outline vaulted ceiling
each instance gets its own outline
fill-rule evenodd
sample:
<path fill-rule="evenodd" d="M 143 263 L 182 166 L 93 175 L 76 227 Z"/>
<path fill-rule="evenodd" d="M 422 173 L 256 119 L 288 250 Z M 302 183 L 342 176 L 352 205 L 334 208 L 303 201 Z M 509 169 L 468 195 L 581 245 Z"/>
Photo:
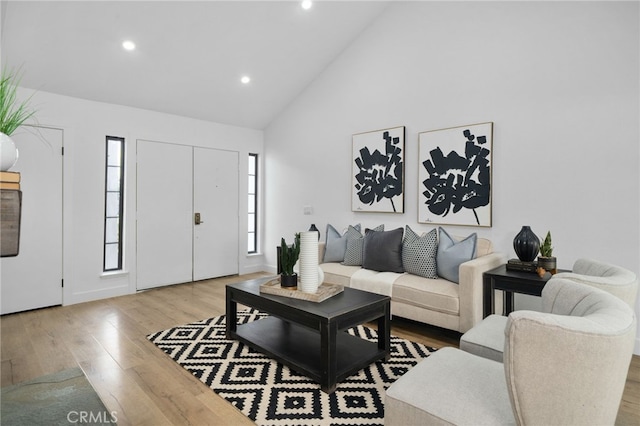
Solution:
<path fill-rule="evenodd" d="M 315 1 L 310 9 L 304 10 L 297 1 L 2 1 L 1 57 L 3 66 L 21 69 L 23 75 L 21 85 L 28 88 L 86 99 L 141 108 L 262 130 L 341 53 L 389 4 L 385 1 Z M 132 40 L 137 45 L 134 51 L 123 50 L 122 42 Z M 239 81 L 244 74 L 252 79 L 247 85 Z"/>

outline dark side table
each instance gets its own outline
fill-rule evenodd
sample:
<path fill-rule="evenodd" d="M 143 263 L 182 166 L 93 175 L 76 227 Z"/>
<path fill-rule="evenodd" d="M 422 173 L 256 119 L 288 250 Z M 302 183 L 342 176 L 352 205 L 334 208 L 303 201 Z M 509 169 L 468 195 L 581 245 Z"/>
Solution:
<path fill-rule="evenodd" d="M 552 276 L 548 271 L 541 278 L 537 273 L 506 270 L 506 264 L 483 273 L 483 318 L 488 316 L 494 313 L 494 298 L 495 290 L 500 290 L 504 291 L 504 300 L 505 316 L 513 311 L 514 301 L 514 293 L 528 294 L 529 295 L 540 296 L 545 285 Z M 558 272 L 571 272 L 567 270 L 558 270 Z"/>

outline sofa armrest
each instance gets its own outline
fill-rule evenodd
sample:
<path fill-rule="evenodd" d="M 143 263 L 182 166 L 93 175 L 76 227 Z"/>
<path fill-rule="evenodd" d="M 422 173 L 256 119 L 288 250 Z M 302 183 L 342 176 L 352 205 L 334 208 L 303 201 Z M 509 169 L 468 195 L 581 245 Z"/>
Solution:
<path fill-rule="evenodd" d="M 481 321 L 483 316 L 483 273 L 506 263 L 506 257 L 503 253 L 495 252 L 487 255 L 476 258 L 461 264 L 459 268 L 459 286 L 460 332 L 464 333 L 470 329 L 477 323 Z"/>
<path fill-rule="evenodd" d="M 327 243 L 323 242 L 319 242 L 318 245 L 318 258 L 319 264 L 320 264 L 324 263 L 324 259 L 325 245 Z"/>

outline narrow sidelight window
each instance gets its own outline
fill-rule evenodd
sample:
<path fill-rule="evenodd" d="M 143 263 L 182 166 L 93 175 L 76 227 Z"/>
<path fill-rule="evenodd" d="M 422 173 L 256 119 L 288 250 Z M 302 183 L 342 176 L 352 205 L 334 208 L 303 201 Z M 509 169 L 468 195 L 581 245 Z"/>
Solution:
<path fill-rule="evenodd" d="M 257 207 L 258 203 L 258 154 L 249 154 L 248 159 L 248 253 L 257 253 L 258 249 L 258 241 L 257 237 L 258 233 L 258 211 Z"/>
<path fill-rule="evenodd" d="M 106 138 L 106 162 L 105 185 L 105 211 L 104 234 L 104 247 L 103 270 L 108 271 L 122 270 L 123 252 L 122 248 L 123 232 L 124 177 L 124 138 L 108 136 Z"/>

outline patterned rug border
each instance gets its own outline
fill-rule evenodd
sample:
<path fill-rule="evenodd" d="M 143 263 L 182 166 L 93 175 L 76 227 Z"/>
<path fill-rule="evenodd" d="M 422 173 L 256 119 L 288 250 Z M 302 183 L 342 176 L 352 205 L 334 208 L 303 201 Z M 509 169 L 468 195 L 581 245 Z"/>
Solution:
<path fill-rule="evenodd" d="M 382 425 L 384 421 L 384 392 L 394 381 L 436 349 L 391 335 L 391 357 L 389 361 L 378 361 L 341 382 L 334 393 L 328 395 L 321 391 L 319 384 L 237 341 L 226 339 L 225 314 L 153 333 L 146 337 L 171 358 L 260 426 L 307 425 Z M 363 324 L 346 331 L 370 341 L 377 341 L 377 332 Z M 239 325 L 269 316 L 254 309 L 238 311 Z"/>

